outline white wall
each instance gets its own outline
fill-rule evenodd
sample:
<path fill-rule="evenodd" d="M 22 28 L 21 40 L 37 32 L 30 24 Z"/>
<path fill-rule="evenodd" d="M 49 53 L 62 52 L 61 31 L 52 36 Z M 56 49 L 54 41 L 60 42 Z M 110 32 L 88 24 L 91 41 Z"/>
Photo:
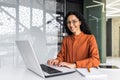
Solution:
<path fill-rule="evenodd" d="M 119 33 L 120 25 L 120 17 L 116 17 L 118 18 L 112 18 L 112 55 L 113 57 L 117 57 L 120 56 L 120 31 Z"/>

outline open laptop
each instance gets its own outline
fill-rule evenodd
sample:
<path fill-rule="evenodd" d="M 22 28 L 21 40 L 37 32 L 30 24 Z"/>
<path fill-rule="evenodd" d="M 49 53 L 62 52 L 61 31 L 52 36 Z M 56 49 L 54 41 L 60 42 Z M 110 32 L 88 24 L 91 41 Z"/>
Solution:
<path fill-rule="evenodd" d="M 55 76 L 66 74 L 70 73 L 75 72 L 75 69 L 71 69 L 66 67 L 64 67 L 50 66 L 46 64 L 40 64 L 40 63 L 37 58 L 37 56 L 31 44 L 28 40 L 16 40 L 16 44 L 24 61 L 27 68 L 28 69 L 33 72 L 44 78 Z"/>

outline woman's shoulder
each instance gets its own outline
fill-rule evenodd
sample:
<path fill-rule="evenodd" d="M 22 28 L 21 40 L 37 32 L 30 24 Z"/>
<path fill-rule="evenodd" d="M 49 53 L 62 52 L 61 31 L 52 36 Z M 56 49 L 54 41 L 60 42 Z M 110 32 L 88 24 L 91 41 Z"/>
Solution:
<path fill-rule="evenodd" d="M 65 35 L 62 41 L 64 42 L 72 40 L 72 36 L 71 35 L 67 35 L 66 37 Z"/>
<path fill-rule="evenodd" d="M 89 37 L 94 37 L 94 34 L 87 34 L 83 33 L 84 36 Z"/>
<path fill-rule="evenodd" d="M 66 40 L 71 38 L 71 35 L 66 35 L 68 36 L 64 36 L 63 40 Z"/>
<path fill-rule="evenodd" d="M 84 37 L 91 40 L 94 39 L 95 39 L 95 38 L 94 34 L 83 34 Z"/>

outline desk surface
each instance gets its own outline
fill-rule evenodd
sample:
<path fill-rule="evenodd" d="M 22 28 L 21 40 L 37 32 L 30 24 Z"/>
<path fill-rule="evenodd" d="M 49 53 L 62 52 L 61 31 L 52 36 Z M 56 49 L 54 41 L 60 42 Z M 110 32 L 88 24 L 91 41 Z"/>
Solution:
<path fill-rule="evenodd" d="M 73 73 L 65 75 L 53 77 L 44 79 L 32 72 L 25 68 L 26 67 L 21 66 L 18 66 L 14 67 L 1 67 L 0 70 L 0 80 L 74 80 L 72 79 L 77 80 L 120 80 L 120 75 L 119 77 L 120 71 L 120 69 L 99 69 L 108 75 L 107 79 L 101 79 L 103 78 L 97 79 L 87 79 L 79 74 L 78 72 Z"/>

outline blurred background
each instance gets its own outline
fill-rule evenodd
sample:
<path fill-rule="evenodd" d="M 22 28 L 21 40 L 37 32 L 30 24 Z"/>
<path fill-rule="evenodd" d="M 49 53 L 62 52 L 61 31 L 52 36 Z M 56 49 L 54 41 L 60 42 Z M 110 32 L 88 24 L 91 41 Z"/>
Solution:
<path fill-rule="evenodd" d="M 120 57 L 120 16 L 120 0 L 0 0 L 0 66 L 9 66 L 24 65 L 24 63 L 18 49 L 17 49 L 16 45 L 15 40 L 29 40 L 38 56 L 38 60 L 42 58 L 41 62 L 46 62 L 47 59 L 51 58 L 55 58 L 57 54 L 60 49 L 61 42 L 64 37 L 65 35 L 66 37 L 66 33 L 64 29 L 63 22 L 64 16 L 65 16 L 67 12 L 72 10 L 77 11 L 83 14 L 90 26 L 90 28 L 92 32 L 95 36 L 97 41 L 100 54 L 101 63 L 105 63 L 108 56 L 109 57 Z"/>

